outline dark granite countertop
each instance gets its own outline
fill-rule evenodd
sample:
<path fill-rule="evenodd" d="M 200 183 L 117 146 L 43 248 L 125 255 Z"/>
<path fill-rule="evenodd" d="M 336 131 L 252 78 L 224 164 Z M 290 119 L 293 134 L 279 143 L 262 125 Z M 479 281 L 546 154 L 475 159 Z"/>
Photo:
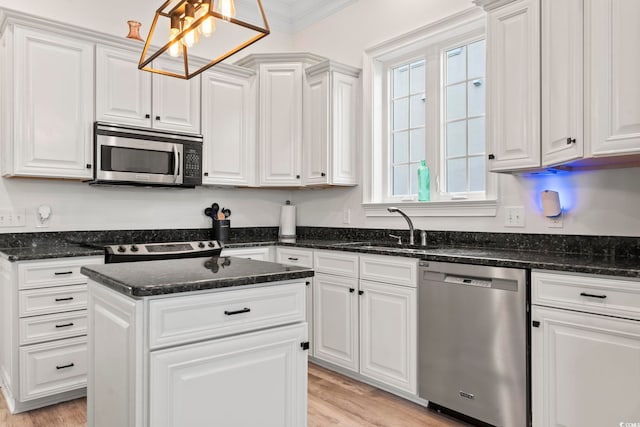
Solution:
<path fill-rule="evenodd" d="M 224 257 L 198 258 L 111 264 L 82 267 L 81 272 L 93 280 L 128 296 L 139 297 L 205 290 L 213 290 L 280 281 L 306 278 L 315 275 L 312 269 L 284 265 L 275 263 L 223 256 Z"/>
<path fill-rule="evenodd" d="M 55 258 L 94 256 L 104 256 L 104 248 L 90 247 L 84 245 L 64 243 L 65 244 L 47 245 L 42 245 L 29 247 L 3 248 L 0 249 L 0 256 L 5 256 L 10 262 L 29 260 L 37 260 Z"/>
<path fill-rule="evenodd" d="M 425 248 L 415 247 L 397 247 L 392 243 L 382 246 L 373 245 L 369 242 L 350 242 L 342 240 L 298 240 L 296 244 L 282 243 L 271 240 L 262 241 L 234 242 L 225 245 L 228 249 L 261 246 L 287 246 L 314 249 L 335 250 L 359 253 L 410 257 L 425 260 L 533 269 L 540 269 L 640 278 L 640 261 L 637 257 L 613 256 L 601 254 L 583 254 L 510 249 L 466 247 L 443 245 Z M 0 253 L 12 261 L 84 256 L 98 256 L 104 253 L 100 246 L 104 243 L 94 243 L 86 245 L 66 243 L 57 245 L 45 245 L 34 247 L 0 249 Z"/>

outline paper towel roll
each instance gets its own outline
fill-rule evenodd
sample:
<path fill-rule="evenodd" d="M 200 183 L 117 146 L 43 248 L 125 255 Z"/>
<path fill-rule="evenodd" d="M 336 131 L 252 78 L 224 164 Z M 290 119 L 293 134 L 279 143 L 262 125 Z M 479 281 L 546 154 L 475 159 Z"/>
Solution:
<path fill-rule="evenodd" d="M 292 243 L 296 243 L 296 206 L 288 204 L 281 207 L 280 223 L 279 232 L 279 239 L 281 242 Z"/>

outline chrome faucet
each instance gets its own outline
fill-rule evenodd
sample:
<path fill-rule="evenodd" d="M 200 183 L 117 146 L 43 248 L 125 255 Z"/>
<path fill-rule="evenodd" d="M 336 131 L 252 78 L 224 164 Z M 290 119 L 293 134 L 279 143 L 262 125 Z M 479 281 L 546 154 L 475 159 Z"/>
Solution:
<path fill-rule="evenodd" d="M 403 216 L 406 221 L 407 221 L 409 228 L 409 243 L 410 245 L 414 245 L 414 226 L 412 220 L 402 211 L 399 208 L 395 207 L 389 207 L 388 210 L 391 213 L 398 213 Z"/>

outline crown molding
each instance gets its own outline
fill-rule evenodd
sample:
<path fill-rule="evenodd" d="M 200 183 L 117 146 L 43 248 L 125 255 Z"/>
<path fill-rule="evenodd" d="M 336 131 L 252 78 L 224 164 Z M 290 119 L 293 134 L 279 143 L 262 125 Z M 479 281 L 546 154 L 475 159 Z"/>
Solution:
<path fill-rule="evenodd" d="M 234 65 L 256 69 L 260 64 L 267 63 L 299 62 L 311 65 L 328 60 L 328 58 L 307 52 L 287 52 L 283 53 L 267 53 L 251 54 L 235 62 Z"/>
<path fill-rule="evenodd" d="M 331 60 L 327 60 L 304 69 L 307 77 L 310 77 L 327 72 L 333 71 L 337 71 L 350 76 L 358 78 L 361 73 L 361 69 L 344 64 L 340 63 Z"/>

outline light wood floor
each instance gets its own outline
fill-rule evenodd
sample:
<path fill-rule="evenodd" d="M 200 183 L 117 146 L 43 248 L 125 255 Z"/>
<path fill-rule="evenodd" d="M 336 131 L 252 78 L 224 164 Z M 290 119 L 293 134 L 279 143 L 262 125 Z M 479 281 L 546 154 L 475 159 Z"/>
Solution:
<path fill-rule="evenodd" d="M 467 425 L 419 406 L 367 385 L 353 380 L 310 363 L 309 374 L 308 427 L 322 427 L 333 426 L 358 427 L 447 427 Z M 4 399 L 0 393 L 0 427 L 78 427 L 86 425 L 86 399 L 79 399 L 16 415 L 9 414 Z"/>

